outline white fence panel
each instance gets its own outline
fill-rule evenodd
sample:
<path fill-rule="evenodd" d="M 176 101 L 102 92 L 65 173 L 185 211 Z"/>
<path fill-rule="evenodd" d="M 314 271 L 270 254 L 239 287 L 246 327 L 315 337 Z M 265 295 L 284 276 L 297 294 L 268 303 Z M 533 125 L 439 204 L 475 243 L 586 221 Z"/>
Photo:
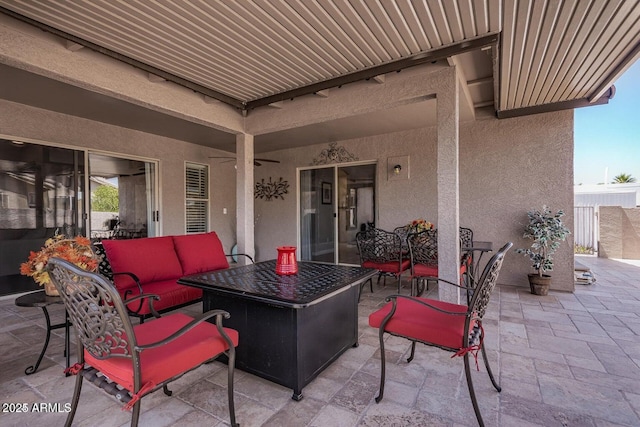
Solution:
<path fill-rule="evenodd" d="M 594 251 L 597 251 L 597 207 L 593 206 L 574 206 L 574 243 L 585 248 L 590 248 Z"/>

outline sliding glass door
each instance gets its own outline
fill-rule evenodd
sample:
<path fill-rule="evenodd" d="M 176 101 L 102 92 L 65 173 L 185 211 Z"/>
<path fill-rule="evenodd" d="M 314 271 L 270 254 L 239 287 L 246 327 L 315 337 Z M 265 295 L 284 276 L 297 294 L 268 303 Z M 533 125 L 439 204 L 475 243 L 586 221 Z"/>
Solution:
<path fill-rule="evenodd" d="M 300 226 L 300 260 L 335 262 L 335 222 L 334 185 L 334 168 L 329 168 L 300 170 L 300 206 L 299 210 Z"/>
<path fill-rule="evenodd" d="M 317 261 L 345 264 L 360 264 L 355 237 L 356 233 L 375 221 L 375 186 L 376 164 L 358 164 L 356 165 L 342 165 L 300 170 L 299 196 L 300 252 L 300 260 Z"/>
<path fill-rule="evenodd" d="M 56 232 L 70 236 L 86 234 L 84 218 L 85 173 L 84 152 L 75 150 L 0 139 L 0 295 L 17 292 L 22 292 L 38 288 L 33 279 L 19 274 L 20 264 L 28 258 L 30 251 L 37 251 L 43 246 L 46 239 L 53 236 Z"/>
<path fill-rule="evenodd" d="M 376 164 L 371 164 L 361 165 L 338 167 L 338 204 L 337 243 L 338 253 L 337 262 L 341 264 L 352 264 L 359 265 L 360 261 L 355 236 L 361 230 L 375 222 L 375 178 Z"/>
<path fill-rule="evenodd" d="M 97 240 L 106 238 L 111 239 L 125 239 L 145 237 L 152 237 L 158 235 L 158 219 L 156 172 L 157 166 L 155 162 L 114 156 L 105 154 L 89 153 L 89 179 L 91 192 L 90 209 L 90 234 L 92 239 Z"/>

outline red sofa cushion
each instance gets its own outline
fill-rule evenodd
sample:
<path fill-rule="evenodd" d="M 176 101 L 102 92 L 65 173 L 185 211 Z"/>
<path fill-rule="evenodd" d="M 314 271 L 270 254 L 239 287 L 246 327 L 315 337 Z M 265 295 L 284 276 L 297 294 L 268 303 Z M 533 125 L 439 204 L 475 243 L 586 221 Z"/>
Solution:
<path fill-rule="evenodd" d="M 229 268 L 229 264 L 225 255 L 222 244 L 220 240 L 215 232 L 208 233 L 173 236 L 173 240 L 177 256 L 181 264 L 183 275 L 187 275 L 216 270 Z"/>
<path fill-rule="evenodd" d="M 182 276 L 182 268 L 175 251 L 172 236 L 123 240 L 103 240 L 102 244 L 110 264 L 114 273 L 123 272 L 132 272 L 139 278 L 141 284 L 168 279 L 176 280 Z M 135 281 L 126 275 L 114 275 L 115 286 L 120 289 L 135 287 Z"/>
<path fill-rule="evenodd" d="M 158 384 L 179 374 L 198 366 L 205 361 L 228 349 L 228 345 L 220 335 L 215 325 L 208 322 L 203 322 L 182 336 L 165 345 L 145 350 L 141 354 L 141 384 Z M 137 343 L 142 345 L 159 341 L 172 334 L 191 321 L 191 317 L 181 313 L 177 313 L 134 326 Z M 134 391 L 132 359 L 118 357 L 113 357 L 102 360 L 95 358 L 85 350 L 85 363 L 91 365 L 112 380 L 129 390 Z M 233 329 L 223 328 L 236 347 L 238 344 L 238 333 Z"/>
<path fill-rule="evenodd" d="M 174 307 L 180 306 L 202 298 L 202 290 L 194 287 L 181 285 L 176 283 L 176 279 L 168 279 L 144 284 L 143 291 L 146 294 L 155 294 L 160 296 L 160 300 L 153 301 L 153 305 L 156 311 L 160 311 Z M 146 315 L 150 313 L 148 301 L 145 299 L 135 301 L 127 305 L 128 309 L 140 315 Z M 125 289 L 118 289 L 123 300 L 134 297 L 139 294 L 138 286 Z M 127 289 L 132 292 L 125 296 Z M 142 306 L 140 305 L 142 300 Z"/>
<path fill-rule="evenodd" d="M 403 336 L 412 337 L 416 339 L 450 349 L 460 349 L 463 344 L 463 333 L 465 318 L 463 314 L 468 311 L 466 306 L 424 298 L 417 298 L 443 310 L 462 314 L 463 315 L 453 315 L 440 312 L 405 298 L 398 298 L 396 311 L 385 327 L 385 331 Z M 379 328 L 383 320 L 391 310 L 392 303 L 390 302 L 369 316 L 369 325 L 375 328 Z"/>

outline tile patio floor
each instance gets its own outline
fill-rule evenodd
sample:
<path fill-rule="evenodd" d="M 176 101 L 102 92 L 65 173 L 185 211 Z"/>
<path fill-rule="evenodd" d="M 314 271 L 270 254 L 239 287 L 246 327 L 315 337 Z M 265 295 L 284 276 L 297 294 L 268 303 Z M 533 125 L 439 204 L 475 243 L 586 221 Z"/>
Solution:
<path fill-rule="evenodd" d="M 474 380 L 485 423 L 489 426 L 640 426 L 640 267 L 605 259 L 579 257 L 581 263 L 591 268 L 597 280 L 594 285 L 578 285 L 575 294 L 551 292 L 547 297 L 532 296 L 526 288 L 503 285 L 497 287 L 485 320 L 486 342 L 493 369 L 504 390 L 500 393 L 495 392 L 485 372 L 474 372 Z M 396 286 L 365 290 L 360 305 L 360 346 L 349 350 L 303 390 L 304 398 L 300 403 L 290 400 L 292 391 L 238 370 L 235 382 L 237 417 L 242 426 L 472 426 L 476 423 L 468 393 L 461 359 L 449 359 L 450 353 L 419 345 L 413 363 L 405 362 L 409 346 L 407 342 L 393 337 L 388 340 L 388 376 L 384 400 L 379 405 L 374 402 L 379 376 L 379 357 L 376 331 L 367 325 L 367 317 Z M 55 330 L 46 355 L 36 375 L 24 376 L 24 369 L 36 361 L 44 335 L 44 319 L 40 309 L 15 307 L 13 297 L 0 299 L 0 400 L 5 410 L 8 403 L 70 403 L 74 379 L 63 377 L 63 331 Z M 140 424 L 144 426 L 228 426 L 223 365 L 216 362 L 193 371 L 173 384 L 174 396 L 168 397 L 159 391 L 143 399 Z M 85 381 L 74 426 L 128 426 L 131 414 L 120 410 L 120 404 Z M 63 426 L 66 413 L 8 413 L 1 411 L 0 426 Z M 51 310 L 54 324 L 62 319 L 62 310 Z"/>

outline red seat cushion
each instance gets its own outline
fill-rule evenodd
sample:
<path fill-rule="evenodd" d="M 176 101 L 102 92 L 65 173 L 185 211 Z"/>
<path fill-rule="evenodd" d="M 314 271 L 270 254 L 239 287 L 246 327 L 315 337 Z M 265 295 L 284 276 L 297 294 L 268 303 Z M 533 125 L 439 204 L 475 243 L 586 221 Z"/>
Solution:
<path fill-rule="evenodd" d="M 438 277 L 438 265 L 414 264 L 413 277 L 424 277 L 429 276 Z M 466 263 L 460 266 L 460 273 L 461 275 L 465 273 L 467 269 Z"/>
<path fill-rule="evenodd" d="M 220 240 L 215 232 L 198 234 L 173 236 L 173 240 L 176 252 L 182 268 L 183 275 L 189 275 L 203 272 L 229 268 L 229 264 L 224 252 L 222 244 Z"/>
<path fill-rule="evenodd" d="M 132 272 L 139 278 L 141 284 L 168 279 L 176 280 L 182 276 L 182 268 L 175 251 L 172 236 L 158 237 L 124 240 L 103 240 L 102 243 L 109 262 L 114 273 L 123 272 Z M 115 286 L 120 289 L 125 289 L 135 286 L 135 282 L 128 275 L 114 275 Z"/>
<path fill-rule="evenodd" d="M 384 263 L 377 263 L 370 261 L 366 261 L 362 263 L 362 267 L 375 269 L 387 273 L 393 273 L 397 274 L 410 268 L 410 260 L 403 260 L 402 263 L 395 261 L 388 262 Z"/>
<path fill-rule="evenodd" d="M 220 335 L 215 325 L 208 322 L 203 322 L 185 334 L 165 345 L 145 350 L 141 354 L 141 384 L 159 384 L 175 376 L 198 366 L 206 361 L 228 349 L 228 345 Z M 159 341 L 175 332 L 194 319 L 184 314 L 177 313 L 134 326 L 137 343 L 141 345 Z M 104 374 L 110 379 L 124 387 L 128 390 L 133 391 L 133 366 L 131 358 L 113 357 L 102 360 L 95 358 L 85 350 L 85 363 L 92 366 Z M 238 344 L 238 333 L 233 329 L 223 328 L 236 347 Z"/>
<path fill-rule="evenodd" d="M 414 264 L 414 268 L 413 275 L 415 277 L 420 277 L 431 276 L 438 277 L 438 265 Z"/>
<path fill-rule="evenodd" d="M 194 287 L 180 285 L 176 283 L 176 279 L 168 279 L 145 284 L 143 290 L 145 294 L 155 294 L 160 296 L 160 300 L 153 301 L 153 305 L 156 311 L 160 311 L 192 302 L 202 298 L 202 290 Z M 142 305 L 140 307 L 141 300 L 137 300 L 127 305 L 128 309 L 142 315 L 150 314 L 149 306 L 147 300 L 143 300 Z M 118 289 L 123 300 L 133 297 L 139 294 L 137 286 L 127 288 L 132 292 L 125 296 L 126 289 Z"/>
<path fill-rule="evenodd" d="M 454 315 L 443 313 L 405 298 L 398 298 L 396 311 L 391 319 L 385 326 L 385 331 L 391 333 L 406 337 L 414 338 L 420 341 L 451 349 L 460 349 L 463 344 L 463 337 L 465 317 L 464 315 L 467 311 L 467 306 L 455 304 L 424 298 L 417 298 L 443 310 L 462 314 Z M 369 316 L 369 325 L 378 329 L 391 309 L 392 301 Z"/>

